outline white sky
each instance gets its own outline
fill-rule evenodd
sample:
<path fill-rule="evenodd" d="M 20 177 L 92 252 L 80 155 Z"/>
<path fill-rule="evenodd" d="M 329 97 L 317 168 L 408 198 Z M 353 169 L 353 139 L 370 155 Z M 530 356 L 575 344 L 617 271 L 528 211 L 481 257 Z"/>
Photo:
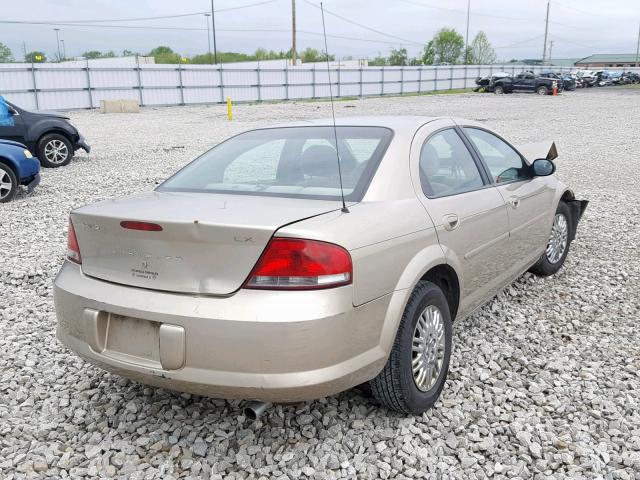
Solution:
<path fill-rule="evenodd" d="M 380 31 L 412 42 L 406 42 L 369 31 L 330 15 L 326 16 L 328 34 L 346 36 L 386 43 L 376 43 L 329 37 L 329 52 L 340 58 L 347 55 L 359 57 L 386 55 L 392 47 L 405 46 L 413 57 L 440 27 L 446 26 L 455 28 L 464 36 L 467 0 L 325 0 L 324 5 L 327 10 Z M 596 53 L 635 53 L 640 21 L 640 0 L 551 0 L 549 38 L 554 41 L 552 58 L 581 57 Z M 202 30 L 179 30 L 104 28 L 60 25 L 60 38 L 64 40 L 67 56 L 76 56 L 87 50 L 113 50 L 120 53 L 124 48 L 145 53 L 157 45 L 167 45 L 186 56 L 207 52 L 206 18 L 199 15 L 171 19 L 118 23 L 116 25 L 171 27 L 183 27 Z M 0 0 L 3 4 L 1 20 L 13 20 L 58 22 L 145 17 L 210 11 L 210 0 Z M 470 41 L 479 30 L 485 30 L 500 59 L 521 58 L 540 58 L 542 54 L 546 0 L 471 0 Z M 291 45 L 291 0 L 278 0 L 249 8 L 226 11 L 222 9 L 256 3 L 261 0 L 215 0 L 217 37 L 218 50 L 252 53 L 258 47 L 276 50 L 288 50 Z M 0 41 L 12 49 L 16 58 L 22 57 L 23 41 L 28 50 L 44 50 L 51 58 L 56 50 L 56 39 L 53 25 L 13 25 L 1 24 Z M 296 0 L 298 30 L 316 32 L 322 32 L 320 11 L 309 3 L 319 4 L 318 0 Z M 323 49 L 322 37 L 298 33 L 298 51 L 308 46 Z M 278 32 L 234 32 L 227 29 L 282 29 Z"/>

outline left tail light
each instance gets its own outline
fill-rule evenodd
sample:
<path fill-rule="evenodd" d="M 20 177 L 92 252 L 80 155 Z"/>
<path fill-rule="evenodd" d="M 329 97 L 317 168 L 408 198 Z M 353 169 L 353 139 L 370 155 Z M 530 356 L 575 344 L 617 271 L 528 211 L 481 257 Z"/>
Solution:
<path fill-rule="evenodd" d="M 245 288 L 254 289 L 287 290 L 323 289 L 346 285 L 352 283 L 352 261 L 349 252 L 344 248 L 334 244 L 315 240 L 288 238 L 273 238 L 269 243 L 245 284 Z"/>
<path fill-rule="evenodd" d="M 67 259 L 73 262 L 78 264 L 82 264 L 82 261 L 79 247 L 74 227 L 70 218 L 69 221 L 68 233 L 67 250 Z"/>

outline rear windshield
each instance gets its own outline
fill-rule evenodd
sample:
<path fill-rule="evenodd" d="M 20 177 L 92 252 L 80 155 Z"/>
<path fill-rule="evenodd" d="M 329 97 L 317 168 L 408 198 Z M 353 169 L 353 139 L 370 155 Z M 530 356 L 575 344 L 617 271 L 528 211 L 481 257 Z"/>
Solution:
<path fill-rule="evenodd" d="M 186 191 L 319 199 L 340 199 L 340 182 L 333 126 L 311 126 L 307 127 L 290 127 L 255 130 L 230 138 L 202 155 L 159 186 L 158 191 Z M 338 146 L 345 199 L 360 202 L 392 137 L 392 131 L 383 127 L 368 127 L 351 126 L 337 128 Z"/>

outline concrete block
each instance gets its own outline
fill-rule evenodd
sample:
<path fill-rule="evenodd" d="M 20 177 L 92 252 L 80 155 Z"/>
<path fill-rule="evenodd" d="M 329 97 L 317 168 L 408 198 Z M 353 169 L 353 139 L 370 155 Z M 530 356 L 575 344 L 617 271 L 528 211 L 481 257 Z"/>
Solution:
<path fill-rule="evenodd" d="M 140 109 L 137 101 L 128 99 L 110 99 L 106 100 L 101 100 L 101 113 L 138 113 Z"/>

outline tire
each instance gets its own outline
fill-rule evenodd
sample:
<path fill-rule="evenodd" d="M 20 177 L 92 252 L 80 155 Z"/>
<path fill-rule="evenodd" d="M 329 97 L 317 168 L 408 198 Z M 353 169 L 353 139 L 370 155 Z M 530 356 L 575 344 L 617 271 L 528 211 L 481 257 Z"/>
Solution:
<path fill-rule="evenodd" d="M 373 396 L 385 407 L 404 414 L 420 414 L 432 407 L 439 397 L 444 386 L 448 372 L 452 343 L 452 323 L 448 304 L 442 291 L 435 284 L 422 280 L 412 292 L 402 317 L 390 355 L 384 368 L 370 383 Z M 431 333 L 435 334 L 429 342 L 433 348 L 426 350 L 436 357 L 432 365 L 440 365 L 439 371 L 427 368 L 422 372 L 431 371 L 436 375 L 423 377 L 422 389 L 418 387 L 418 380 L 414 380 L 413 363 L 420 358 L 425 350 L 414 351 L 414 341 L 418 348 L 424 348 L 418 337 L 419 332 L 417 325 L 419 321 L 423 324 L 432 322 L 438 326 L 429 332 L 428 326 L 423 336 L 429 337 Z M 439 318 L 434 314 L 439 311 Z"/>
<path fill-rule="evenodd" d="M 51 133 L 43 136 L 39 141 L 37 145 L 37 157 L 43 167 L 54 168 L 67 165 L 73 157 L 74 153 L 73 146 L 67 137 L 63 135 L 55 133 Z"/>
<path fill-rule="evenodd" d="M 494 87 L 494 92 L 496 95 L 500 95 L 504 94 L 504 89 L 502 85 L 498 85 Z"/>
<path fill-rule="evenodd" d="M 18 182 L 15 174 L 13 170 L 8 166 L 6 164 L 0 163 L 0 203 L 6 203 L 12 201 L 16 195 L 18 190 Z"/>
<path fill-rule="evenodd" d="M 570 239 L 574 237 L 571 230 L 573 224 L 570 210 L 567 204 L 561 201 L 558 206 L 555 216 L 550 235 L 550 239 L 545 250 L 540 258 L 528 271 L 540 276 L 549 276 L 554 274 L 561 268 L 565 261 L 569 251 L 570 243 Z M 558 257 L 558 251 L 553 249 L 552 241 L 556 232 L 562 230 L 561 221 L 559 217 L 564 217 L 564 248 Z M 549 253 L 554 251 L 554 254 Z"/>
<path fill-rule="evenodd" d="M 549 91 L 549 90 L 546 86 L 542 85 L 536 89 L 536 93 L 539 95 L 547 95 Z"/>

